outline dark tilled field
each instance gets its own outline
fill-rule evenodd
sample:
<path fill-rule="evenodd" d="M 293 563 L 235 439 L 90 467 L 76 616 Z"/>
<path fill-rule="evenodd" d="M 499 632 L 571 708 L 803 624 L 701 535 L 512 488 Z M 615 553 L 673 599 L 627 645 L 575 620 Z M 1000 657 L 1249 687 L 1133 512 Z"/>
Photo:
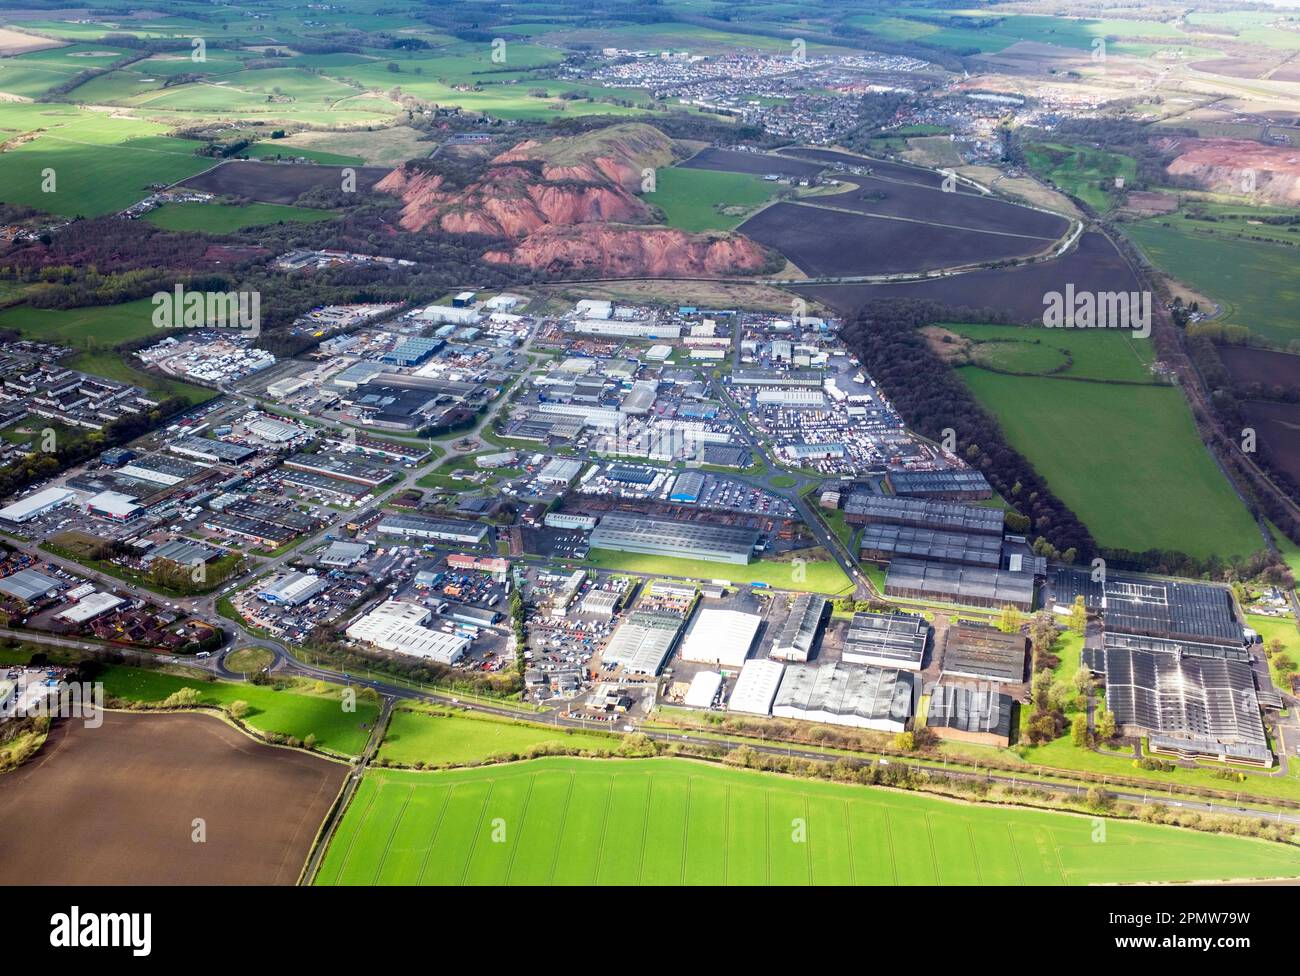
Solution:
<path fill-rule="evenodd" d="M 959 230 L 922 223 L 870 217 L 788 203 L 779 203 L 765 209 L 740 226 L 740 232 L 781 252 L 808 275 L 825 276 L 883 274 L 930 270 L 977 262 L 1030 255 L 1044 250 L 1048 242 L 1038 239 Z"/>
<path fill-rule="evenodd" d="M 1291 404 L 1276 402 L 1250 401 L 1243 404 L 1243 411 L 1247 421 L 1257 432 L 1258 446 L 1262 454 L 1274 465 L 1288 474 L 1294 480 L 1300 483 L 1300 404 Z"/>
<path fill-rule="evenodd" d="M 846 180 L 856 185 L 845 193 L 815 197 L 816 204 L 868 213 L 907 217 L 971 229 L 1026 235 L 1050 240 L 1062 236 L 1070 226 L 1067 219 L 1003 201 L 970 194 L 951 192 L 896 180 L 853 176 Z"/>
<path fill-rule="evenodd" d="M 317 187 L 341 188 L 343 167 L 318 165 L 275 163 L 239 160 L 233 160 L 185 181 L 183 185 L 207 192 L 234 195 L 265 203 L 291 205 L 302 193 Z M 355 167 L 357 192 L 365 192 L 391 171 L 384 167 Z"/>
<path fill-rule="evenodd" d="M 821 164 L 762 153 L 754 153 L 714 148 L 706 148 L 690 159 L 678 164 L 681 168 L 701 169 L 760 175 L 772 173 L 800 178 L 812 176 L 823 168 Z"/>
<path fill-rule="evenodd" d="M 314 838 L 350 767 L 303 753 L 259 744 L 211 716 L 178 714 L 148 715 L 106 713 L 101 728 L 88 728 L 79 720 L 60 722 L 35 760 L 0 778 L 0 884 L 294 884 Z M 206 822 L 206 843 L 192 840 L 196 817 Z"/>
<path fill-rule="evenodd" d="M 1270 350 L 1233 346 L 1220 346 L 1218 350 L 1221 360 L 1234 381 L 1242 383 L 1254 383 L 1290 387 L 1300 387 L 1300 356 Z"/>
<path fill-rule="evenodd" d="M 1137 283 L 1124 260 L 1102 234 L 1085 234 L 1076 249 L 1060 260 L 1004 269 L 991 269 L 929 280 L 878 284 L 838 284 L 802 286 L 793 289 L 804 296 L 823 303 L 842 315 L 850 315 L 871 302 L 895 298 L 932 300 L 956 307 L 997 308 L 1025 323 L 1041 323 L 1044 306 L 1043 297 L 1049 291 L 1064 291 L 1066 283 L 1073 282 L 1077 291 L 1136 291 Z"/>

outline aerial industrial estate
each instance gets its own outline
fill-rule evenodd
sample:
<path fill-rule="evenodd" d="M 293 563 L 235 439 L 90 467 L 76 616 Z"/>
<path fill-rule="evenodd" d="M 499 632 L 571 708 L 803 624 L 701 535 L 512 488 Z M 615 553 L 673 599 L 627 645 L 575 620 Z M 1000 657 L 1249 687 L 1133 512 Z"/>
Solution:
<path fill-rule="evenodd" d="M 1300 220 L 1300 9 L 1199 0 L 1173 8 L 1005 1 L 974 6 L 667 2 L 637 11 L 556 4 L 178 3 L 161 10 L 105 5 L 0 9 L 0 881 L 43 885 L 1087 885 L 1293 882 L 1300 874 L 1300 338 L 1292 253 Z"/>

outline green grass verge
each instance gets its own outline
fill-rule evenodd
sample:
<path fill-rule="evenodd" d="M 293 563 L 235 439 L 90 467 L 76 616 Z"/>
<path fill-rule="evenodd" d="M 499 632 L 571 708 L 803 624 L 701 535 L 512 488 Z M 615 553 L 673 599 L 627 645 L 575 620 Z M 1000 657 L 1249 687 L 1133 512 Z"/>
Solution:
<path fill-rule="evenodd" d="M 760 560 L 743 565 L 597 549 L 591 549 L 586 562 L 602 568 L 627 572 L 706 580 L 726 579 L 735 584 L 759 582 L 778 589 L 797 590 L 835 595 L 851 592 L 854 586 L 836 562 L 829 559 L 805 562 L 800 568 L 791 562 Z M 797 570 L 802 570 L 803 578 L 797 580 Z"/>
<path fill-rule="evenodd" d="M 611 751 L 617 748 L 620 740 L 617 736 L 585 733 L 521 722 L 510 722 L 464 714 L 433 713 L 399 708 L 394 712 L 378 756 L 402 764 L 462 765 L 479 762 L 495 756 L 524 753 L 533 746 L 558 743 L 576 750 Z"/>

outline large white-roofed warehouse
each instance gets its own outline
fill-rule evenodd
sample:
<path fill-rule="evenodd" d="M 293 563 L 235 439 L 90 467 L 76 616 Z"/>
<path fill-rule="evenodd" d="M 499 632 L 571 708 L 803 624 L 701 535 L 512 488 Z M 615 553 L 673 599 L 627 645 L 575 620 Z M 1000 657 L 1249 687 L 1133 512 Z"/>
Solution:
<path fill-rule="evenodd" d="M 711 608 L 701 610 L 683 644 L 681 658 L 685 661 L 711 664 L 738 669 L 744 665 L 762 620 L 760 616 L 733 610 Z"/>
<path fill-rule="evenodd" d="M 746 661 L 733 689 L 727 706 L 729 711 L 760 715 L 770 715 L 775 697 L 782 680 L 784 666 L 779 661 L 757 658 Z"/>
<path fill-rule="evenodd" d="M 602 661 L 622 668 L 632 674 L 657 675 L 672 648 L 683 623 L 683 619 L 675 614 L 656 611 L 635 611 L 629 615 L 615 632 L 602 653 Z"/>

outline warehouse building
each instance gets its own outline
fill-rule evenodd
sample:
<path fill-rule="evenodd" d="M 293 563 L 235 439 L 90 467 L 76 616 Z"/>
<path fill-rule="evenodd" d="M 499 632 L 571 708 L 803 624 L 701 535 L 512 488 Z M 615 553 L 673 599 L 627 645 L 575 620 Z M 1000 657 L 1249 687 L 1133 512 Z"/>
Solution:
<path fill-rule="evenodd" d="M 704 490 L 706 481 L 704 474 L 697 471 L 689 471 L 679 474 L 675 479 L 669 497 L 670 502 L 693 504 L 698 502 Z"/>
<path fill-rule="evenodd" d="M 706 709 L 711 708 L 717 699 L 723 683 L 723 675 L 717 671 L 704 670 L 695 674 L 683 699 L 683 703 L 688 707 Z"/>
<path fill-rule="evenodd" d="M 612 617 L 621 595 L 615 590 L 604 590 L 592 589 L 584 596 L 579 607 L 581 613 L 608 618 Z"/>
<path fill-rule="evenodd" d="M 737 680 L 727 705 L 728 711 L 766 716 L 771 714 L 774 700 L 781 683 L 785 668 L 780 662 L 767 659 L 752 659 L 746 661 Z"/>
<path fill-rule="evenodd" d="M 297 534 L 294 530 L 267 522 L 222 511 L 208 513 L 204 516 L 203 529 L 247 540 L 265 549 L 275 549 L 295 538 Z"/>
<path fill-rule="evenodd" d="M 347 569 L 366 557 L 369 551 L 369 545 L 362 542 L 335 541 L 318 557 L 317 562 L 322 566 L 338 569 Z"/>
<path fill-rule="evenodd" d="M 852 524 L 867 524 L 882 523 L 944 531 L 1002 536 L 1005 516 L 998 509 L 938 501 L 889 497 L 860 491 L 849 495 L 844 504 L 845 520 Z"/>
<path fill-rule="evenodd" d="M 783 624 L 780 632 L 774 641 L 770 653 L 771 658 L 797 662 L 807 662 L 813 654 L 827 603 L 826 598 L 815 594 L 803 593 L 795 598 L 791 609 Z"/>
<path fill-rule="evenodd" d="M 905 557 L 986 567 L 996 569 L 1002 565 L 1002 541 L 998 536 L 961 533 L 917 527 L 877 523 L 867 525 L 863 530 L 860 543 L 862 560 L 884 564 L 898 557 Z"/>
<path fill-rule="evenodd" d="M 1123 734 L 1147 737 L 1149 751 L 1192 758 L 1270 766 L 1273 760 L 1263 726 L 1251 662 L 1219 657 L 1202 657 L 1176 650 L 1170 652 L 1135 649 L 1131 647 L 1084 648 L 1081 662 L 1106 680 L 1106 704 Z"/>
<path fill-rule="evenodd" d="M 700 611 L 682 647 L 681 657 L 684 661 L 713 664 L 739 670 L 747 659 L 762 619 L 759 615 L 732 610 L 709 608 Z"/>
<path fill-rule="evenodd" d="M 1057 612 L 1067 612 L 1078 596 L 1082 595 L 1088 608 L 1101 614 L 1107 631 L 1144 636 L 1230 645 L 1245 644 L 1244 630 L 1235 613 L 1230 589 L 1203 583 L 1107 572 L 1102 580 L 1095 580 L 1089 571 L 1061 567 L 1052 574 L 1052 602 Z"/>
<path fill-rule="evenodd" d="M 773 704 L 772 713 L 777 717 L 826 723 L 893 733 L 904 731 L 912 712 L 917 676 L 905 671 L 829 663 L 820 665 L 794 664 L 787 666 Z"/>
<path fill-rule="evenodd" d="M 749 563 L 762 534 L 759 530 L 735 526 L 724 526 L 692 521 L 656 519 L 635 515 L 611 514 L 603 517 L 590 536 L 590 547 L 596 548 L 745 565 Z"/>
<path fill-rule="evenodd" d="M 146 508 L 137 503 L 134 496 L 110 490 L 95 494 L 86 500 L 86 509 L 89 514 L 95 517 L 118 522 L 129 522 L 143 514 Z"/>
<path fill-rule="evenodd" d="M 887 668 L 896 668 L 915 672 L 921 670 L 930 631 L 929 623 L 922 617 L 900 613 L 880 613 L 858 612 L 853 615 L 841 655 L 844 662 Z"/>
<path fill-rule="evenodd" d="M 22 524 L 49 512 L 62 505 L 77 498 L 76 492 L 66 488 L 51 487 L 30 495 L 0 509 L 0 519 L 15 524 Z"/>
<path fill-rule="evenodd" d="M 485 540 L 488 531 L 486 526 L 474 522 L 384 513 L 377 527 L 378 534 L 472 545 L 479 544 Z"/>
<path fill-rule="evenodd" d="M 56 619 L 78 626 L 88 623 L 114 610 L 125 603 L 123 599 L 112 594 L 104 592 L 96 592 L 80 600 L 71 606 L 54 615 Z"/>
<path fill-rule="evenodd" d="M 558 458 L 550 458 L 537 475 L 538 480 L 543 483 L 558 487 L 565 487 L 581 472 L 582 462 L 574 459 Z"/>
<path fill-rule="evenodd" d="M 316 471 L 308 471 L 282 467 L 274 473 L 281 483 L 293 487 L 301 492 L 313 493 L 329 497 L 333 497 L 348 503 L 353 503 L 370 494 L 373 489 L 369 486 L 324 475 Z"/>
<path fill-rule="evenodd" d="M 887 595 L 910 599 L 947 602 L 977 607 L 998 608 L 1009 605 L 1026 612 L 1032 609 L 1034 601 L 1034 576 L 1027 574 L 980 567 L 905 558 L 897 558 L 891 562 L 886 579 L 885 591 Z"/>
<path fill-rule="evenodd" d="M 168 444 L 167 449 L 175 453 L 210 463 L 223 463 L 236 465 L 248 460 L 258 453 L 255 449 L 240 445 L 196 436 L 186 436 Z"/>
<path fill-rule="evenodd" d="M 945 640 L 942 667 L 944 676 L 972 678 L 1000 682 L 1020 682 L 1024 680 L 1027 649 L 1027 638 L 1019 632 L 1007 633 L 985 625 L 969 623 L 956 623 L 949 627 Z"/>
<path fill-rule="evenodd" d="M 248 435 L 269 444 L 278 445 L 288 443 L 305 435 L 305 431 L 297 426 L 267 415 L 259 415 L 254 419 L 245 423 L 244 428 Z"/>
<path fill-rule="evenodd" d="M 227 555 L 223 549 L 182 538 L 172 540 L 153 547 L 141 560 L 143 566 L 150 567 L 155 560 L 161 559 L 180 565 L 195 567 L 210 563 Z"/>
<path fill-rule="evenodd" d="M 199 465 L 179 458 L 173 458 L 158 453 L 133 460 L 118 471 L 121 475 L 139 479 L 163 486 L 169 487 L 202 475 L 206 469 Z"/>
<path fill-rule="evenodd" d="M 735 369 L 731 376 L 732 383 L 738 386 L 771 387 L 807 387 L 821 389 L 825 377 L 821 370 L 770 370 L 754 368 Z"/>
<path fill-rule="evenodd" d="M 320 576 L 299 572 L 292 572 L 277 578 L 269 585 L 260 590 L 258 595 L 261 600 L 271 604 L 290 607 L 297 607 L 307 602 L 326 589 L 326 581 Z"/>
<path fill-rule="evenodd" d="M 23 569 L 11 575 L 0 579 L 0 592 L 29 605 L 57 595 L 65 585 L 58 580 L 32 569 Z"/>
<path fill-rule="evenodd" d="M 313 472 L 332 478 L 353 482 L 373 488 L 386 482 L 392 475 L 392 471 L 385 467 L 346 456 L 319 454 L 301 454 L 296 454 L 285 460 L 284 466 L 293 470 Z"/>
<path fill-rule="evenodd" d="M 885 483 L 894 494 L 901 497 L 922 497 L 953 500 L 979 500 L 992 498 L 992 489 L 982 473 L 970 469 L 962 468 L 933 471 L 895 470 L 887 474 Z"/>
<path fill-rule="evenodd" d="M 603 663 L 617 666 L 631 674 L 644 675 L 658 675 L 676 639 L 684 621 L 675 614 L 656 611 L 636 611 L 628 615 L 607 644 L 602 655 Z"/>
<path fill-rule="evenodd" d="M 1007 747 L 1010 741 L 1014 703 L 1011 697 L 1001 692 L 998 684 L 944 680 L 933 686 L 929 696 L 925 716 L 925 726 L 940 738 L 980 744 Z"/>
<path fill-rule="evenodd" d="M 461 658 L 470 645 L 470 639 L 422 626 L 433 615 L 427 608 L 413 603 L 389 600 L 354 622 L 346 631 L 349 638 L 371 644 L 382 649 L 431 660 L 449 666 Z"/>

